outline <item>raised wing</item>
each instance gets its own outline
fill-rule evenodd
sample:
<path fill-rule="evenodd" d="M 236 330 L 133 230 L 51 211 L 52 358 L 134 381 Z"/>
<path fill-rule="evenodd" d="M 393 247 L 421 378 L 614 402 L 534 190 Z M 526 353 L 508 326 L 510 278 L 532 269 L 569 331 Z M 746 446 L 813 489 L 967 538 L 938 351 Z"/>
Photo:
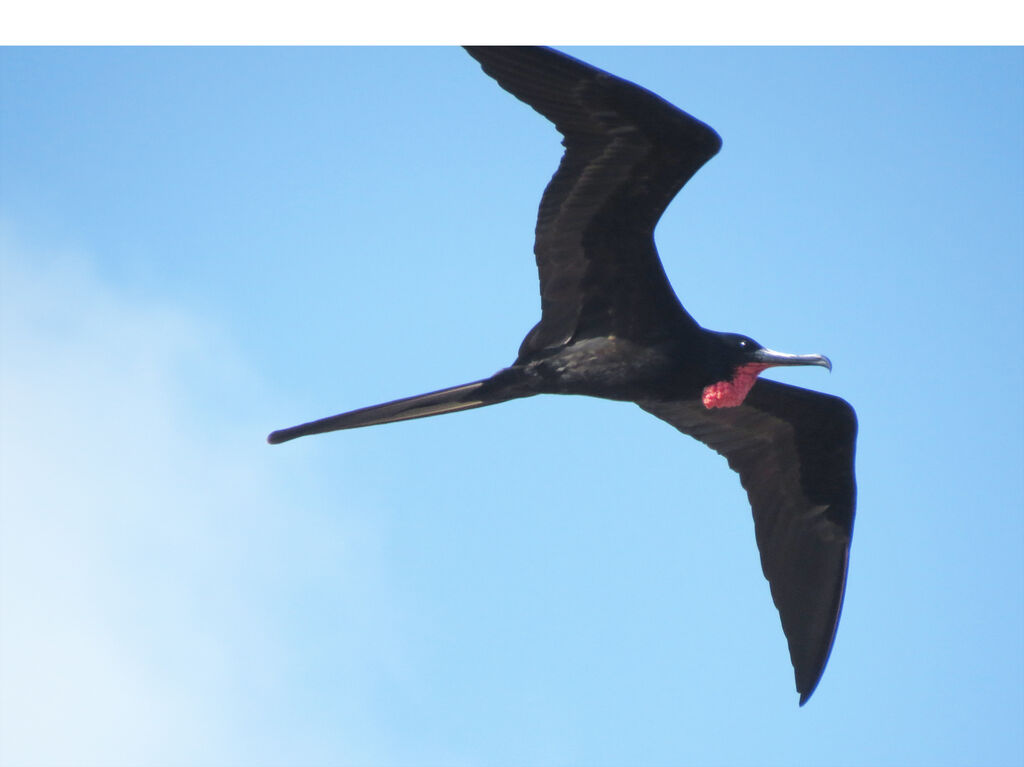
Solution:
<path fill-rule="evenodd" d="M 740 477 L 752 507 L 761 562 L 787 638 L 802 706 L 817 686 L 831 651 L 843 601 L 855 506 L 854 451 L 857 427 L 854 411 L 843 399 L 767 380 L 759 380 L 740 407 L 708 410 L 698 401 L 638 402 L 641 407 L 722 454 Z"/>
<path fill-rule="evenodd" d="M 468 51 L 502 87 L 552 121 L 563 136 L 566 151 L 541 200 L 536 230 L 535 253 L 540 275 L 542 318 L 520 348 L 520 357 L 582 337 L 612 335 L 650 339 L 695 330 L 697 325 L 681 306 L 668 281 L 654 245 L 653 229 L 668 204 L 696 171 L 720 149 L 721 139 L 711 128 L 644 89 L 551 49 L 511 47 L 466 47 Z"/>

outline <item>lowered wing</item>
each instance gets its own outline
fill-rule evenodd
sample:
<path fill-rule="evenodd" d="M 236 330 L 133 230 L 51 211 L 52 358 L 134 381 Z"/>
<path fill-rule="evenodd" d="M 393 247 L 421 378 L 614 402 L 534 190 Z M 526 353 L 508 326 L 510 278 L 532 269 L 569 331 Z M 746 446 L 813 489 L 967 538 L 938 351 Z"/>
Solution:
<path fill-rule="evenodd" d="M 855 507 L 854 453 L 857 425 L 853 409 L 843 399 L 767 380 L 759 380 L 740 407 L 708 410 L 698 401 L 643 401 L 639 406 L 724 455 L 746 489 L 753 512 L 756 538 L 762 565 L 787 638 L 801 705 L 809 698 L 819 681 L 831 651 L 843 601 Z"/>

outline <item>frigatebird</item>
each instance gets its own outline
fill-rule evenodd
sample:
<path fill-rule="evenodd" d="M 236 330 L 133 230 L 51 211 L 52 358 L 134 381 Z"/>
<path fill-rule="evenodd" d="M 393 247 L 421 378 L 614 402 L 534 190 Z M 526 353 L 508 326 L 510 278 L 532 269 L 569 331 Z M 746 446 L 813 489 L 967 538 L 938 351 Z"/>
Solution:
<path fill-rule="evenodd" d="M 684 309 L 670 285 L 655 247 L 653 232 L 663 212 L 685 183 L 720 150 L 721 140 L 715 130 L 643 88 L 555 50 L 530 47 L 467 47 L 467 51 L 499 85 L 552 122 L 563 137 L 564 156 L 541 198 L 535 234 L 535 255 L 540 277 L 541 318 L 524 339 L 513 364 L 482 380 L 344 413 L 275 432 L 267 440 L 276 444 L 307 435 L 450 413 L 544 393 L 577 394 L 632 402 L 723 455 L 745 488 L 752 510 L 762 566 L 787 639 L 801 705 L 807 701 L 820 680 L 834 641 L 844 594 L 855 506 L 854 449 L 857 425 L 853 407 L 838 397 L 758 378 L 759 373 L 772 366 L 815 365 L 832 369 L 826 356 L 785 354 L 767 349 L 747 336 L 703 329 Z"/>

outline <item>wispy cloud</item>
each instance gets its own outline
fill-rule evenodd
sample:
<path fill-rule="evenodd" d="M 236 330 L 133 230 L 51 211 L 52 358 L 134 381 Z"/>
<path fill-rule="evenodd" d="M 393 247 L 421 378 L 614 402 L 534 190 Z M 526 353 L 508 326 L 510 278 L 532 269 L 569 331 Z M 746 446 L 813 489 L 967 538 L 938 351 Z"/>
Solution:
<path fill-rule="evenodd" d="M 89 259 L 80 255 L 28 252 L 0 236 L 0 655 L 0 762 L 6 765 L 77 764 L 373 763 L 387 758 L 376 746 L 371 713 L 360 704 L 367 673 L 393 673 L 402 663 L 386 596 L 388 578 L 376 555 L 377 532 L 359 521 L 366 516 L 329 501 L 299 451 L 275 455 L 262 442 L 271 394 L 237 356 L 225 332 L 177 307 L 136 298 L 99 277 Z"/>

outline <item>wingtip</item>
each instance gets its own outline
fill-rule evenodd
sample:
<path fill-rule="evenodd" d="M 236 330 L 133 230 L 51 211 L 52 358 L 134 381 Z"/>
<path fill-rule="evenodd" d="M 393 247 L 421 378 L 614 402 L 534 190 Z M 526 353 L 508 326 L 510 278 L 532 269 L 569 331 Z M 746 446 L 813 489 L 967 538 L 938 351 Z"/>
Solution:
<path fill-rule="evenodd" d="M 803 690 L 797 689 L 800 694 L 799 705 L 801 708 L 805 705 L 814 693 L 821 679 L 825 667 L 823 666 L 817 677 L 808 689 Z"/>
<path fill-rule="evenodd" d="M 797 676 L 797 691 L 800 695 L 799 702 L 799 706 L 802 707 L 807 703 L 816 690 L 824 672 L 824 664 L 822 664 L 817 673 L 812 679 L 805 678 L 801 679 L 799 673 Z"/>

